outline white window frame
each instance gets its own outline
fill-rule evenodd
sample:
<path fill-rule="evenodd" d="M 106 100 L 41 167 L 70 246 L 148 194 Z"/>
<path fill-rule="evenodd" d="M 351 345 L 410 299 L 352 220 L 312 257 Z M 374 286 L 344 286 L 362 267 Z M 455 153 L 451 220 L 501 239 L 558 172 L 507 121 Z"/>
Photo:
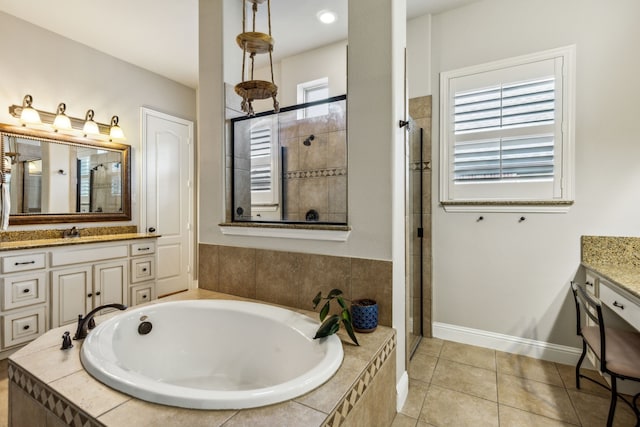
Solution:
<path fill-rule="evenodd" d="M 327 99 L 329 96 L 329 81 L 327 76 L 322 78 L 297 84 L 297 104 L 303 104 L 309 102 L 307 94 L 310 90 L 314 90 L 320 88 L 326 88 L 327 92 Z M 320 107 L 327 110 L 320 113 L 316 110 L 306 109 L 299 109 L 297 118 L 300 119 L 309 118 L 328 114 L 328 104 L 325 104 Z M 314 108 L 318 108 L 318 107 L 311 107 Z"/>
<path fill-rule="evenodd" d="M 573 45 L 536 53 L 440 73 L 440 202 L 446 211 L 480 212 L 567 212 L 573 202 L 574 168 L 575 54 L 575 46 Z M 468 78 L 477 82 L 487 77 L 489 83 L 510 83 L 509 69 L 526 69 L 530 65 L 550 60 L 555 61 L 556 71 L 556 111 L 554 161 L 554 179 L 552 184 L 547 185 L 547 196 L 539 197 L 536 193 L 535 184 L 515 182 L 498 182 L 478 185 L 474 183 L 454 184 L 453 158 L 455 139 L 453 117 L 453 98 L 455 94 L 455 87 Z M 493 80 L 498 73 L 508 76 L 497 81 Z M 464 186 L 463 191 L 456 191 Z M 526 187 L 533 188 L 531 192 Z M 548 189 L 552 185 L 554 190 Z"/>

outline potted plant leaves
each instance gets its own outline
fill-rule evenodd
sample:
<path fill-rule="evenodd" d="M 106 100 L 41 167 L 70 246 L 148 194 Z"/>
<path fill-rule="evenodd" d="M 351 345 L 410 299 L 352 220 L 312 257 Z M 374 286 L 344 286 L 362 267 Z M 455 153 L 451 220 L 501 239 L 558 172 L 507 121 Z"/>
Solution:
<path fill-rule="evenodd" d="M 336 333 L 339 329 L 342 323 L 347 333 L 355 345 L 359 345 L 355 334 L 350 311 L 345 300 L 342 296 L 343 292 L 339 289 L 332 289 L 325 298 L 320 291 L 313 300 L 315 310 L 323 300 L 326 300 L 320 311 L 319 316 L 322 323 L 315 335 L 314 339 L 326 337 Z M 340 314 L 333 314 L 329 316 L 332 301 L 336 301 L 341 308 Z"/>

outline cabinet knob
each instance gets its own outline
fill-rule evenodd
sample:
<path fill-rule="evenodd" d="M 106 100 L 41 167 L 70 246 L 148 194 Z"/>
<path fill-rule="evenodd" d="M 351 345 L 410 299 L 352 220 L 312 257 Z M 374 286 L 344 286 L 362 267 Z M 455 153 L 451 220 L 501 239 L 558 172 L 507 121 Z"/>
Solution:
<path fill-rule="evenodd" d="M 91 293 L 90 293 L 86 296 L 89 298 L 90 298 L 94 295 Z"/>
<path fill-rule="evenodd" d="M 148 232 L 153 233 L 157 230 L 153 227 L 149 227 L 148 230 Z"/>
<path fill-rule="evenodd" d="M 147 268 L 143 268 L 142 271 L 145 272 L 147 271 Z"/>
<path fill-rule="evenodd" d="M 99 292 L 98 290 L 96 293 L 96 296 L 100 296 L 101 294 L 100 290 Z"/>
<path fill-rule="evenodd" d="M 27 288 L 23 290 L 23 294 L 24 293 L 26 294 L 30 292 L 30 289 Z"/>
<path fill-rule="evenodd" d="M 28 330 L 30 327 L 30 325 L 25 325 L 24 327 L 23 325 L 23 330 Z"/>

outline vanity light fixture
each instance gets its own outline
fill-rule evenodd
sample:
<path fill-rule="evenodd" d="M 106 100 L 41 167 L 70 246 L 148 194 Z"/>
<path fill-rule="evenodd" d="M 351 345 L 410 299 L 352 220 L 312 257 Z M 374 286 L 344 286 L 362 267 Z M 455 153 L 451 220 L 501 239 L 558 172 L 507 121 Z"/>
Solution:
<path fill-rule="evenodd" d="M 83 132 L 85 136 L 92 135 L 99 135 L 100 133 L 99 127 L 95 121 L 93 121 L 94 115 L 94 110 L 90 109 L 86 112 L 85 118 L 85 122 L 83 126 Z"/>
<path fill-rule="evenodd" d="M 325 24 L 330 24 L 336 21 L 337 17 L 335 13 L 329 10 L 321 10 L 316 15 L 319 21 Z"/>
<path fill-rule="evenodd" d="M 118 125 L 119 121 L 119 117 L 116 115 L 114 115 L 111 120 L 110 129 L 110 139 L 113 140 L 124 140 L 125 138 L 124 134 L 122 130 Z"/>
<path fill-rule="evenodd" d="M 27 94 L 23 99 L 22 108 L 20 115 L 20 120 L 24 126 L 28 124 L 37 124 L 41 123 L 40 114 L 32 106 L 33 99 L 31 95 Z"/>
<path fill-rule="evenodd" d="M 94 121 L 94 110 L 88 110 L 84 119 L 68 116 L 66 114 L 66 104 L 61 102 L 57 105 L 56 113 L 41 110 L 37 110 L 32 106 L 33 100 L 32 96 L 27 94 L 24 98 L 22 105 L 9 105 L 9 113 L 14 117 L 20 120 L 21 126 L 31 126 L 40 129 L 77 135 L 90 136 L 94 139 L 109 140 L 125 140 L 124 133 L 118 124 L 118 116 L 112 116 L 112 124 L 99 123 Z M 113 121 L 115 117 L 115 129 L 113 129 Z"/>
<path fill-rule="evenodd" d="M 68 131 L 73 129 L 69 117 L 65 114 L 66 108 L 66 103 L 59 103 L 57 109 L 57 113 L 55 118 L 53 122 L 53 126 L 56 132 L 60 130 L 64 130 Z"/>

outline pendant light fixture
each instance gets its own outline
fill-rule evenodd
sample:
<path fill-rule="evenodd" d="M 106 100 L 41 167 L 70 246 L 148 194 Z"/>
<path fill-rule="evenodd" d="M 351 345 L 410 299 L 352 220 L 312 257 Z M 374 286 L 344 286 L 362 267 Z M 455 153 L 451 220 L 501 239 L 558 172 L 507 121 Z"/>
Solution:
<path fill-rule="evenodd" d="M 274 46 L 274 40 L 271 36 L 271 25 L 270 0 L 267 0 L 267 6 L 268 34 L 256 31 L 256 16 L 258 9 L 258 5 L 264 3 L 265 0 L 243 0 L 243 17 L 242 28 L 243 32 L 237 36 L 236 40 L 239 47 L 243 50 L 242 81 L 235 86 L 235 91 L 242 99 L 241 110 L 251 116 L 255 114 L 252 103 L 255 100 L 272 98 L 275 112 L 279 112 L 279 104 L 276 98 L 278 87 L 274 84 L 272 54 Z M 254 59 L 257 54 L 265 54 L 269 53 L 269 59 L 271 75 L 271 82 L 262 80 L 254 80 Z M 247 31 L 247 2 L 251 4 L 252 16 L 252 31 Z M 247 76 L 247 62 L 249 62 L 248 72 Z"/>

